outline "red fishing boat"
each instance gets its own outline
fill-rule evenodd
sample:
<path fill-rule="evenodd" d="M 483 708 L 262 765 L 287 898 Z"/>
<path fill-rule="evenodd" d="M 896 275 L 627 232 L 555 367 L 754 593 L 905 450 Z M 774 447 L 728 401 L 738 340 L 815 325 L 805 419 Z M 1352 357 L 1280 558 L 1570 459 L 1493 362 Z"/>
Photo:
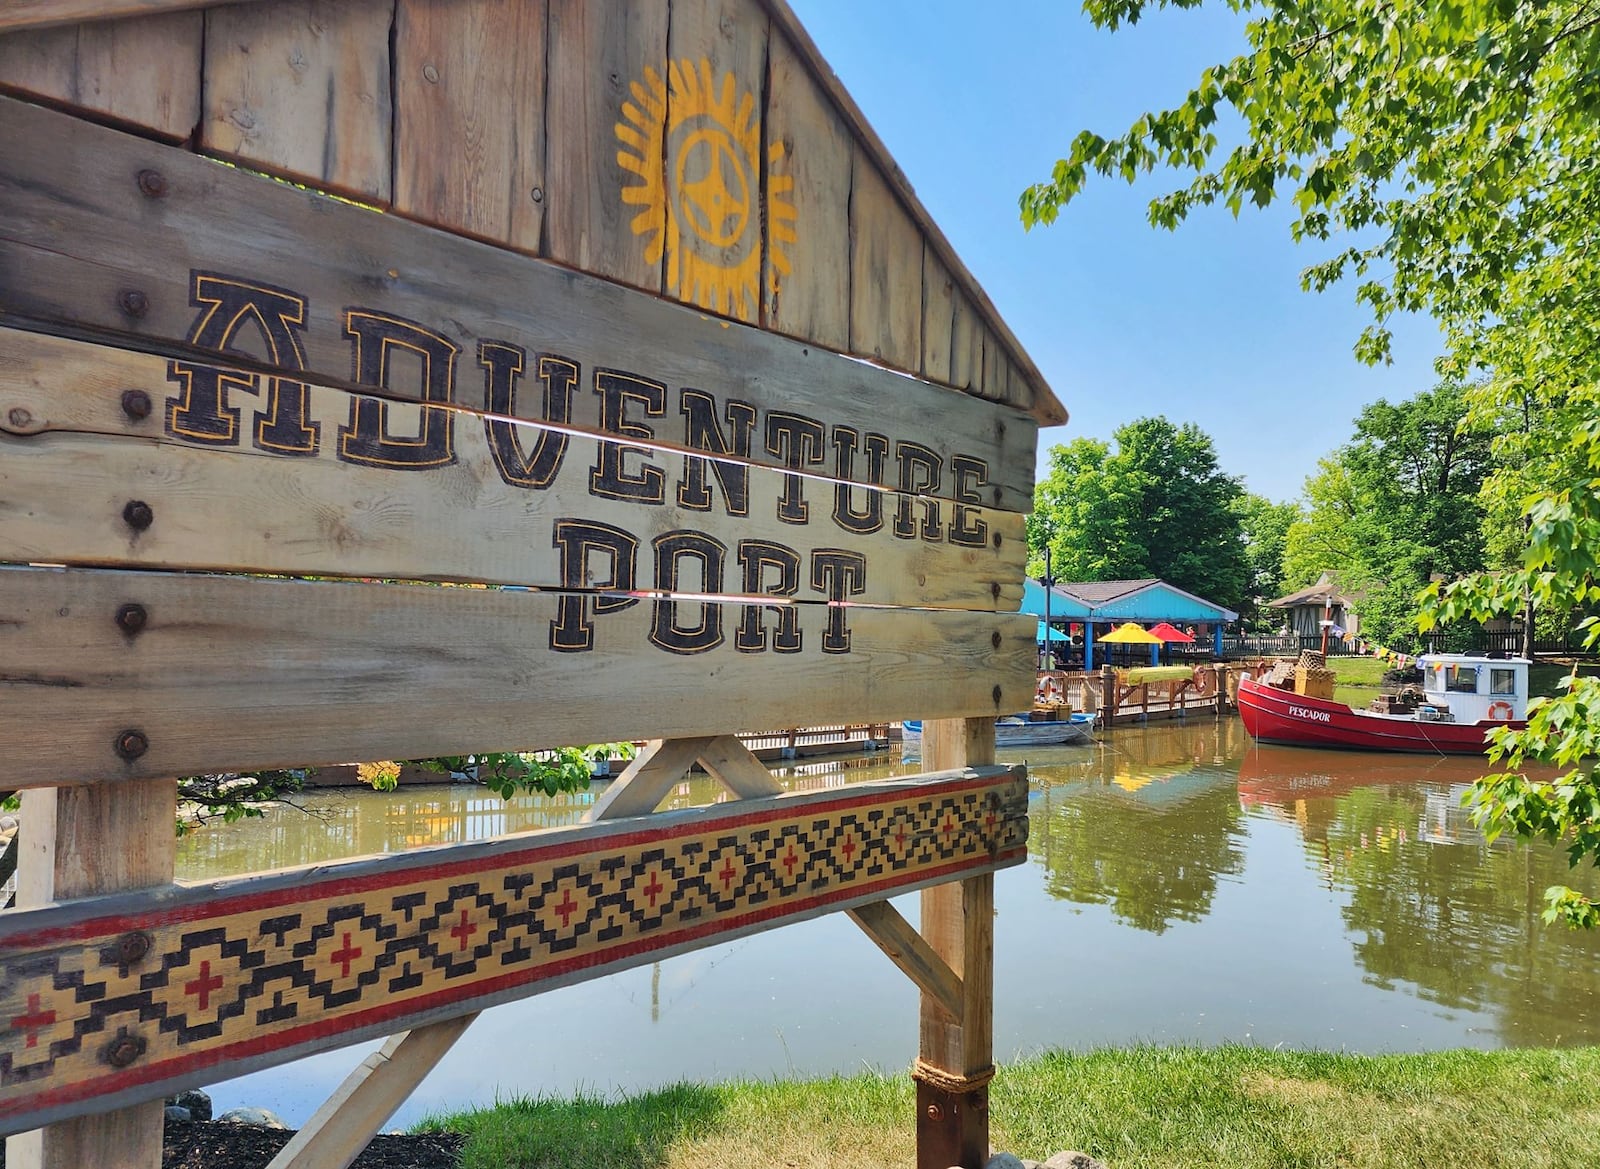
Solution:
<path fill-rule="evenodd" d="M 1295 691 L 1292 682 L 1274 684 L 1245 675 L 1239 686 L 1238 706 L 1246 731 L 1258 741 L 1298 746 L 1428 754 L 1476 754 L 1484 752 L 1489 731 L 1500 726 L 1522 727 L 1528 699 L 1528 659 L 1459 655 L 1427 655 L 1419 659 L 1423 677 L 1421 698 L 1413 705 L 1402 705 L 1387 699 L 1379 700 L 1385 709 L 1357 711 L 1330 698 Z"/>

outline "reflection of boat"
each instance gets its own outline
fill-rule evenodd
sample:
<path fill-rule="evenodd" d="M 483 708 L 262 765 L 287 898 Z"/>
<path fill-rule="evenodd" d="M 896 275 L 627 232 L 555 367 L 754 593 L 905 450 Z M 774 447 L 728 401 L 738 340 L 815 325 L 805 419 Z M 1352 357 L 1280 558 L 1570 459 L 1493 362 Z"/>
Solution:
<path fill-rule="evenodd" d="M 1022 715 L 996 719 L 996 748 L 1028 747 L 1088 742 L 1092 739 L 1090 732 L 1094 719 L 1094 715 L 1084 712 L 1073 712 L 1069 719 L 1035 721 Z M 902 747 L 904 755 L 920 754 L 922 723 L 918 720 L 909 720 L 902 723 Z"/>
<path fill-rule="evenodd" d="M 1245 676 L 1239 685 L 1238 706 L 1246 730 L 1258 741 L 1299 746 L 1433 754 L 1482 754 L 1488 731 L 1499 726 L 1521 727 L 1528 696 L 1528 660 L 1463 655 L 1429 655 L 1418 659 L 1423 673 L 1423 700 L 1410 708 L 1391 703 L 1386 711 L 1358 711 L 1321 694 L 1307 693 L 1305 670 L 1296 671 L 1298 690 Z"/>
<path fill-rule="evenodd" d="M 1309 750 L 1259 744 L 1248 749 L 1240 759 L 1237 790 L 1244 805 L 1276 804 L 1288 807 L 1298 800 L 1342 796 L 1365 787 L 1422 783 L 1445 785 L 1457 790 L 1485 773 L 1486 760 L 1469 758 L 1421 759 L 1409 754 L 1375 758 L 1339 750 Z"/>

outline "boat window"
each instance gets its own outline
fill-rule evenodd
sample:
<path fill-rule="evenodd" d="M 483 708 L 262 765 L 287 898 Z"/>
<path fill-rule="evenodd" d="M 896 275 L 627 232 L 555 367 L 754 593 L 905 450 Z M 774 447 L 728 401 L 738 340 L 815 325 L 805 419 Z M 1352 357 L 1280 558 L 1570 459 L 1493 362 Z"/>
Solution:
<path fill-rule="evenodd" d="M 1473 693 L 1477 693 L 1477 668 L 1465 666 L 1450 666 L 1445 688 L 1447 691 Z"/>
<path fill-rule="evenodd" d="M 1490 668 L 1490 693 L 1497 696 L 1501 695 L 1512 696 L 1516 695 L 1516 674 L 1514 670 L 1505 668 Z"/>

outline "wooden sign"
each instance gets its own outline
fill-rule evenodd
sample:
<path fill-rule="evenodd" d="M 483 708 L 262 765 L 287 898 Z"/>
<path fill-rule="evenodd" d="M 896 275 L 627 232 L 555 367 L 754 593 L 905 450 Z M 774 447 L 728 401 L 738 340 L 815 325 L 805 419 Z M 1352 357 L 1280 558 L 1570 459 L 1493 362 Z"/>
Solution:
<path fill-rule="evenodd" d="M 169 357 L 168 380 L 187 389 L 172 431 L 219 447 L 264 441 L 287 452 L 310 453 L 335 437 L 313 432 L 302 387 L 307 380 L 440 407 L 454 404 L 700 454 L 719 454 L 786 471 L 1016 512 L 1031 511 L 1035 422 L 1027 415 L 554 266 L 291 187 L 35 107 L 0 98 L 0 183 L 8 192 L 0 235 L 0 320 L 49 331 L 80 330 Z M 410 467 L 448 459 L 445 414 L 432 410 L 433 430 L 361 430 L 343 449 L 346 456 Z M 264 376 L 242 384 L 209 371 L 218 355 Z M 159 175 L 159 198 L 142 191 L 138 175 Z"/>
<path fill-rule="evenodd" d="M 671 591 L 1003 611 L 1017 607 L 1026 545 L 1020 514 L 784 472 L 731 458 L 649 448 L 451 407 L 419 407 L 300 382 L 263 391 L 260 375 L 239 367 L 194 364 L 0 328 L 0 561 L 169 567 L 282 574 L 472 581 L 551 588 Z M 687 394 L 690 433 L 710 451 L 749 451 L 753 411 L 732 409 L 718 417 L 708 395 Z M 544 357 L 527 373 L 546 397 L 574 395 L 572 366 Z M 506 398 L 521 356 L 497 351 L 483 371 L 491 399 Z M 124 513 L 134 500 L 144 505 L 150 522 L 134 529 Z M 198 408 L 196 385 L 206 380 L 211 408 Z"/>
<path fill-rule="evenodd" d="M 992 767 L 633 819 L 179 889 L 82 900 L 55 907 L 0 915 L 0 1132 L 12 1132 L 250 1071 L 802 919 L 1019 863 L 1026 857 L 1026 783 L 1021 771 Z"/>
<path fill-rule="evenodd" d="M 1032 696 L 1036 617 L 1022 615 L 583 592 L 531 592 L 467 587 L 319 582 L 178 573 L 0 568 L 0 620 L 6 652 L 0 702 L 10 783 L 28 786 L 539 747 L 627 739 L 666 738 L 846 722 L 1008 713 L 1026 707 Z M 831 589 L 850 579 L 849 564 L 828 565 L 820 583 Z"/>

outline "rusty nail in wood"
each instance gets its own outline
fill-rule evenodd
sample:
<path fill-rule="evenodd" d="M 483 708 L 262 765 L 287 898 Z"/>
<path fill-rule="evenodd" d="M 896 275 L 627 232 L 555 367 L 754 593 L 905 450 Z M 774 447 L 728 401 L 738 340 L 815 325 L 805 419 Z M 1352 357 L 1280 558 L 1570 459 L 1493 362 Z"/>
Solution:
<path fill-rule="evenodd" d="M 994 548 L 998 549 L 1002 546 L 1003 538 L 1001 532 L 995 531 L 992 541 Z"/>
<path fill-rule="evenodd" d="M 930 1120 L 936 1122 L 942 1120 L 943 1116 L 943 1109 L 937 1104 L 929 1104 L 927 1108 L 927 1115 Z"/>
<path fill-rule="evenodd" d="M 142 420 L 150 416 L 153 408 L 152 399 L 146 391 L 135 389 L 124 390 L 121 396 L 121 405 L 124 412 L 129 418 L 136 420 Z"/>
<path fill-rule="evenodd" d="M 124 1027 L 115 1038 L 102 1049 L 101 1059 L 115 1068 L 126 1068 L 144 1054 L 147 1045 L 144 1039 L 129 1032 Z"/>
<path fill-rule="evenodd" d="M 168 191 L 168 185 L 164 176 L 158 171 L 151 169 L 144 169 L 137 174 L 137 182 L 139 190 L 148 197 L 155 198 L 164 197 Z"/>
<path fill-rule="evenodd" d="M 136 603 L 129 603 L 121 606 L 116 612 L 115 619 L 117 626 L 127 634 L 136 634 L 140 632 L 146 627 L 148 620 L 147 610 L 141 605 Z"/>
<path fill-rule="evenodd" d="M 152 938 L 148 934 L 141 932 L 131 932 L 121 936 L 116 943 L 116 953 L 119 963 L 123 965 L 132 965 L 143 959 L 149 952 L 153 944 Z"/>
<path fill-rule="evenodd" d="M 1002 688 L 998 685 L 993 687 L 992 694 L 993 702 L 997 705 L 1000 703 L 1003 696 Z"/>
<path fill-rule="evenodd" d="M 121 309 L 126 315 L 136 318 L 142 318 L 147 314 L 149 306 L 147 295 L 139 290 L 125 290 L 119 296 L 118 302 Z"/>
<path fill-rule="evenodd" d="M 991 640 L 992 646 L 996 649 L 1000 649 L 1002 642 L 1002 636 L 999 631 L 992 632 Z"/>
<path fill-rule="evenodd" d="M 117 737 L 114 746 L 115 753 L 123 759 L 130 762 L 142 756 L 147 752 L 149 745 L 147 736 L 141 731 L 134 729 L 123 730 Z"/>
<path fill-rule="evenodd" d="M 123 517 L 128 526 L 137 531 L 142 531 L 149 528 L 153 522 L 153 510 L 145 501 L 135 500 L 126 504 L 123 513 Z"/>

